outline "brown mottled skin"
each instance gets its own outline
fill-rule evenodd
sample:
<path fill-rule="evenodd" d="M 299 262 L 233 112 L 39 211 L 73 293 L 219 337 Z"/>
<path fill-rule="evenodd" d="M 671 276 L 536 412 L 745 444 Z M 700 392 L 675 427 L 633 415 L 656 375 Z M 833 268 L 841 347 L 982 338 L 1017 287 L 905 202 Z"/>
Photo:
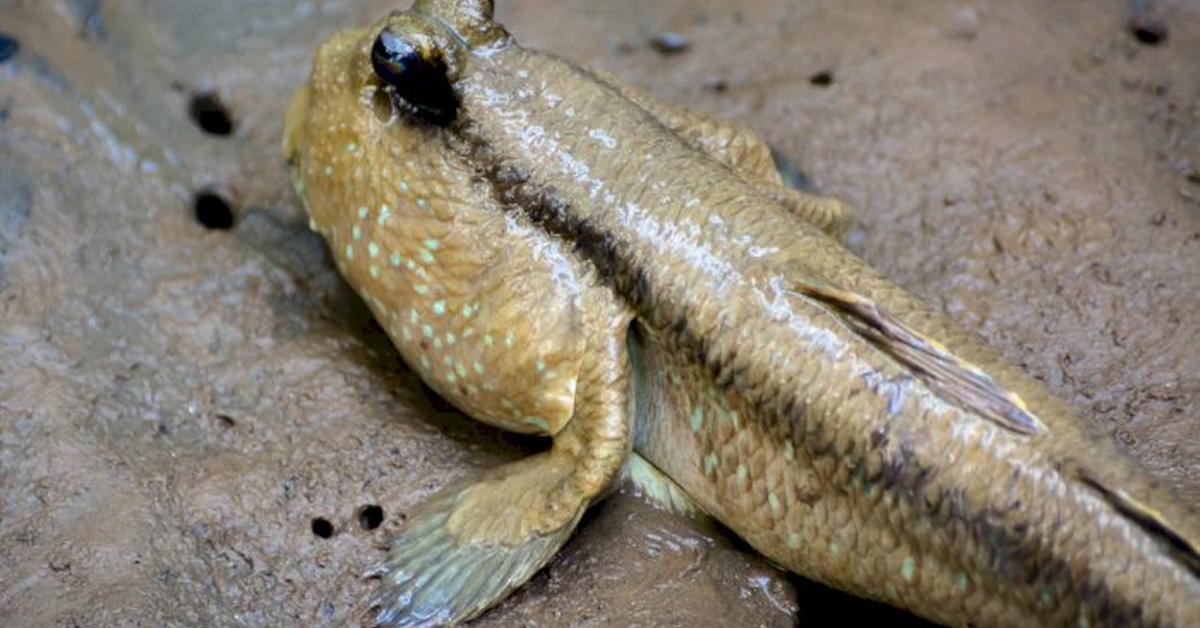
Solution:
<path fill-rule="evenodd" d="M 682 488 L 696 504 L 776 562 L 802 575 L 951 625 L 1200 625 L 1197 516 L 1105 444 L 1088 439 L 1070 408 L 982 343 L 868 267 L 837 242 L 850 217 L 844 204 L 784 188 L 767 150 L 752 134 L 675 107 L 556 58 L 522 49 L 492 20 L 489 1 L 419 0 L 411 11 L 332 37 L 318 52 L 311 83 L 299 92 L 288 114 L 285 150 L 315 228 L 327 238 L 341 271 L 366 300 L 410 365 L 437 391 L 473 417 L 509 429 L 555 436 L 551 451 L 493 471 L 474 484 L 451 486 L 411 521 L 384 567 L 378 621 L 400 625 L 453 622 L 479 614 L 538 570 L 568 536 L 584 509 L 611 485 L 632 448 Z M 403 102 L 372 68 L 372 46 L 382 32 L 409 41 L 424 59 L 437 59 L 457 98 L 451 121 L 432 122 Z"/>

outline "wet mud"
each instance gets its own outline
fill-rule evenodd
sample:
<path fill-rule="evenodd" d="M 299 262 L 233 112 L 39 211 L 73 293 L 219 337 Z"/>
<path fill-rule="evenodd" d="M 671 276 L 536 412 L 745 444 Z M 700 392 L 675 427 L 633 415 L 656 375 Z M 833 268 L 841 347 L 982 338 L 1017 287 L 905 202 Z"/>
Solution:
<path fill-rule="evenodd" d="M 0 0 L 0 626 L 342 625 L 356 621 L 373 584 L 360 578 L 414 505 L 444 484 L 543 446 L 475 425 L 421 386 L 335 271 L 321 240 L 308 231 L 279 157 L 284 106 L 306 76 L 315 44 L 337 29 L 369 21 L 397 5 L 382 1 Z M 1087 422 L 1200 508 L 1200 32 L 1200 8 L 1189 2 L 964 2 L 722 0 L 501 2 L 498 15 L 523 42 L 615 73 L 673 101 L 733 119 L 757 129 L 794 166 L 794 179 L 849 200 L 859 209 L 848 244 L 875 266 L 972 328 L 1080 409 Z M 720 625 L 786 626 L 858 619 L 916 623 L 903 614 L 782 574 L 718 528 L 660 513 L 625 488 L 596 509 L 551 567 L 478 622 L 481 626 Z"/>

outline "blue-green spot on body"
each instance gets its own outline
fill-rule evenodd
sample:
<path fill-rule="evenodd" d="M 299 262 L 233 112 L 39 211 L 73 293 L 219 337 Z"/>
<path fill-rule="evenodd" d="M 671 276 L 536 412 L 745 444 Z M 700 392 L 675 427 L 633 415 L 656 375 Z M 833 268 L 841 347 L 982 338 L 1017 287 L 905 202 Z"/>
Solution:
<path fill-rule="evenodd" d="M 969 584 L 969 578 L 965 572 L 958 572 L 955 577 L 955 585 L 960 591 L 964 591 L 968 588 Z"/>
<path fill-rule="evenodd" d="M 378 256 L 379 252 L 379 246 L 373 241 L 368 242 L 368 251 L 369 257 L 374 258 Z"/>
<path fill-rule="evenodd" d="M 424 246 L 430 250 L 437 250 L 439 247 L 439 240 L 431 238 L 424 240 Z"/>
<path fill-rule="evenodd" d="M 703 407 L 698 405 L 694 409 L 691 416 L 691 428 L 693 432 L 697 432 L 702 428 L 704 420 L 704 411 Z"/>
<path fill-rule="evenodd" d="M 912 557 L 905 557 L 902 563 L 901 570 L 901 574 L 905 581 L 911 582 L 914 578 L 916 566 L 915 561 Z"/>
<path fill-rule="evenodd" d="M 703 458 L 704 474 L 707 475 L 713 475 L 717 462 L 717 456 L 715 452 L 712 452 Z"/>
<path fill-rule="evenodd" d="M 369 209 L 365 206 L 360 206 L 358 209 L 358 214 L 360 218 L 365 219 L 369 213 Z"/>
<path fill-rule="evenodd" d="M 444 314 L 446 310 L 446 306 L 445 301 L 439 300 L 434 302 L 432 306 L 432 310 L 435 314 L 440 316 Z"/>
<path fill-rule="evenodd" d="M 422 250 L 419 252 L 419 256 L 423 262 L 428 263 L 434 263 L 435 259 L 431 252 L 427 250 Z"/>

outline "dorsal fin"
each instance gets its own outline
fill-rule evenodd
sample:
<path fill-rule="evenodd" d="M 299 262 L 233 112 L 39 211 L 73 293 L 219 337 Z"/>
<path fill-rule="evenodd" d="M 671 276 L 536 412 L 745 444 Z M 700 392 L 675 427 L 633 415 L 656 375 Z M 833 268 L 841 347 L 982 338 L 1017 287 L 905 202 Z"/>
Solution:
<path fill-rule="evenodd" d="M 1196 577 L 1200 578 L 1200 545 L 1175 530 L 1160 512 L 1142 503 L 1124 491 L 1106 486 L 1097 476 L 1085 468 L 1079 467 L 1077 473 L 1080 480 L 1098 492 L 1120 513 L 1131 520 L 1146 533 L 1160 540 Z"/>
<path fill-rule="evenodd" d="M 1047 431 L 1045 425 L 1029 411 L 1023 400 L 1014 392 L 1005 389 L 979 367 L 953 354 L 947 347 L 913 329 L 870 299 L 860 294 L 822 284 L 808 283 L 797 286 L 800 293 L 827 306 L 863 338 L 911 370 L 936 393 L 954 404 L 1015 432 L 1032 435 Z"/>
<path fill-rule="evenodd" d="M 936 392 L 960 406 L 1015 432 L 1031 435 L 1046 432 L 1044 424 L 1033 415 L 1018 395 L 1003 388 L 979 367 L 955 355 L 946 347 L 912 329 L 864 295 L 822 284 L 808 283 L 797 286 L 800 293 L 827 306 L 863 338 L 913 371 Z M 1157 539 L 1196 576 L 1200 578 L 1200 544 L 1175 530 L 1163 515 L 1122 490 L 1107 486 L 1094 473 L 1077 466 L 1076 476 L 1106 499 L 1114 509 L 1152 537 Z"/>

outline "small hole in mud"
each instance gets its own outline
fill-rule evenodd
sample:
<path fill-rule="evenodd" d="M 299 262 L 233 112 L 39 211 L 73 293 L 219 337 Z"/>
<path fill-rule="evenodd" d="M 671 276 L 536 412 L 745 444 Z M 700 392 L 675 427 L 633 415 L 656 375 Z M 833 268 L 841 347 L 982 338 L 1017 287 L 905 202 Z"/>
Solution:
<path fill-rule="evenodd" d="M 726 80 L 718 78 L 711 78 L 704 81 L 703 86 L 706 89 L 715 93 L 724 93 L 728 91 L 729 86 Z"/>
<path fill-rule="evenodd" d="M 228 230 L 234 226 L 234 214 L 228 202 L 221 196 L 213 192 L 200 192 L 195 196 L 193 205 L 195 218 L 200 224 L 211 230 Z"/>
<path fill-rule="evenodd" d="M 812 75 L 809 79 L 810 84 L 819 87 L 827 87 L 833 84 L 834 80 L 832 72 L 827 70 L 823 70 Z"/>
<path fill-rule="evenodd" d="M 373 530 L 379 527 L 382 523 L 384 519 L 384 514 L 383 509 L 378 505 L 372 504 L 361 507 L 358 512 L 358 521 L 362 530 Z"/>
<path fill-rule="evenodd" d="M 206 132 L 213 135 L 224 136 L 230 135 L 233 130 L 233 121 L 225 106 L 215 92 L 205 92 L 193 94 L 189 108 L 190 115 L 197 125 Z"/>
<path fill-rule="evenodd" d="M 687 37 L 679 33 L 671 32 L 665 32 L 657 35 L 650 40 L 650 46 L 657 52 L 663 55 L 671 55 L 681 53 L 687 50 L 692 45 Z"/>
<path fill-rule="evenodd" d="M 320 517 L 312 519 L 311 526 L 313 534 L 318 537 L 324 539 L 330 538 L 333 534 L 333 526 L 327 519 Z"/>
<path fill-rule="evenodd" d="M 4 33 L 0 32 L 0 63 L 4 63 L 14 57 L 19 52 L 20 46 L 19 42 L 13 37 Z"/>
<path fill-rule="evenodd" d="M 1166 40 L 1168 31 L 1165 23 L 1151 19 L 1135 19 L 1130 24 L 1130 32 L 1138 42 L 1148 46 L 1156 46 L 1162 43 Z"/>

